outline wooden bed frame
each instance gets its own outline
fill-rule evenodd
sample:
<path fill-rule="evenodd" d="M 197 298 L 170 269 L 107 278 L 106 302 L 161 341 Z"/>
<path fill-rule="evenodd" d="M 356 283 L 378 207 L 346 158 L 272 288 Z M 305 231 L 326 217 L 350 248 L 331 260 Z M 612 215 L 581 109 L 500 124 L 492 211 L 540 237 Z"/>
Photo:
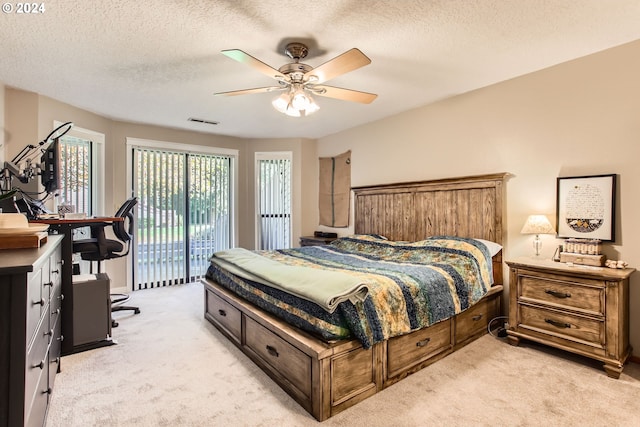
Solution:
<path fill-rule="evenodd" d="M 208 279 L 203 280 L 205 291 L 205 317 L 214 325 L 316 419 L 322 421 L 350 407 L 484 335 L 490 320 L 501 314 L 502 257 L 500 253 L 494 257 L 494 285 L 486 297 L 463 313 L 424 329 L 379 343 L 365 350 L 356 339 L 333 342 L 325 342 L 261 310 Z M 416 241 L 435 235 L 444 235 L 479 238 L 502 244 L 502 223 L 504 180 L 507 174 L 498 174 L 429 181 L 353 188 L 355 199 L 355 232 L 381 234 L 392 240 Z"/>

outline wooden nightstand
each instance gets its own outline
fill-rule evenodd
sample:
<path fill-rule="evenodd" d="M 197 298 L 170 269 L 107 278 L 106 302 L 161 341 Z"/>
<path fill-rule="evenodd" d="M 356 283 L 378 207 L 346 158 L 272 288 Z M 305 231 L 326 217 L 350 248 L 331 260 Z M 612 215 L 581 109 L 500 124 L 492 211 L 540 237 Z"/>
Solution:
<path fill-rule="evenodd" d="M 509 301 L 510 299 L 508 337 L 510 344 L 518 345 L 521 338 L 527 339 L 602 361 L 606 372 L 610 377 L 619 378 L 631 350 L 629 343 L 629 277 L 636 269 L 612 269 L 604 267 L 570 266 L 564 263 L 528 258 L 522 258 L 514 261 L 506 261 L 510 268 Z"/>
<path fill-rule="evenodd" d="M 330 243 L 337 238 L 333 237 L 329 238 L 323 237 L 307 236 L 303 236 L 301 237 L 300 238 L 300 245 L 303 246 L 311 246 L 326 245 Z"/>

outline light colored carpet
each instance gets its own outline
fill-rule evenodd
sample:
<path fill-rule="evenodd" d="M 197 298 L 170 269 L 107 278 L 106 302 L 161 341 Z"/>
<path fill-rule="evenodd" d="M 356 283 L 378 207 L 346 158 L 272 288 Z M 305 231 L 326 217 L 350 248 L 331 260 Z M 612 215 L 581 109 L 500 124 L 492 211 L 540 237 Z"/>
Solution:
<path fill-rule="evenodd" d="M 88 426 L 304 426 L 320 425 L 204 319 L 203 289 L 199 283 L 134 292 L 129 303 L 141 307 L 141 315 L 115 313 L 121 325 L 112 331 L 118 345 L 62 357 L 62 373 L 57 375 L 47 422 L 47 427 Z M 628 364 L 619 380 L 609 379 L 598 363 L 532 344 L 513 347 L 500 340 L 487 335 L 466 347 L 321 424 L 325 426 L 640 426 L 640 365 Z"/>

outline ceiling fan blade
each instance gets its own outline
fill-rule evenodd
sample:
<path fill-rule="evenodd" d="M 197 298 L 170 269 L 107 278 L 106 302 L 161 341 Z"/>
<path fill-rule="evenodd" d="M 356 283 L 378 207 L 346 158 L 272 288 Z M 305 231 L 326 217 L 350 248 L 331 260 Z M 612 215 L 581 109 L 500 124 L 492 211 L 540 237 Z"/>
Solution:
<path fill-rule="evenodd" d="M 246 64 L 263 74 L 269 77 L 273 78 L 277 80 L 281 80 L 284 76 L 279 71 L 250 55 L 241 50 L 235 49 L 231 49 L 227 50 L 222 50 L 221 53 L 230 58 L 242 63 Z"/>
<path fill-rule="evenodd" d="M 368 104 L 377 98 L 376 94 L 329 86 L 314 86 L 312 93 L 316 95 L 338 99 L 343 100 Z"/>
<path fill-rule="evenodd" d="M 233 91 L 223 92 L 214 93 L 215 96 L 232 96 L 249 94 L 260 93 L 271 92 L 281 90 L 284 88 L 280 86 L 271 86 L 269 87 L 265 87 Z"/>
<path fill-rule="evenodd" d="M 319 84 L 343 74 L 354 70 L 364 66 L 370 64 L 371 60 L 357 48 L 353 48 L 348 51 L 330 60 L 308 72 L 307 74 L 316 76 L 318 80 L 312 82 L 315 84 Z"/>

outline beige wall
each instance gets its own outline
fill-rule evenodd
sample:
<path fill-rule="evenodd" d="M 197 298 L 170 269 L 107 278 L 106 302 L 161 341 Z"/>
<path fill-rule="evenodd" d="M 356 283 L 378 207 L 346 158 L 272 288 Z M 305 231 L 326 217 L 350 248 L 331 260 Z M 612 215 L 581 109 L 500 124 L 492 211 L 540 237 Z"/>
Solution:
<path fill-rule="evenodd" d="M 640 42 L 636 42 L 433 104 L 315 141 L 300 139 L 278 140 L 247 140 L 113 121 L 32 93 L 6 88 L 4 93 L 6 158 L 12 156 L 24 146 L 46 136 L 54 120 L 71 121 L 84 128 L 106 132 L 107 206 L 114 206 L 127 195 L 125 179 L 126 137 L 239 149 L 239 245 L 253 247 L 255 224 L 253 216 L 253 158 L 255 151 L 294 151 L 294 238 L 311 233 L 318 227 L 317 200 L 318 176 L 317 157 L 339 154 L 352 149 L 352 185 L 361 185 L 470 175 L 505 171 L 512 174 L 507 184 L 505 259 L 532 253 L 531 237 L 519 233 L 526 216 L 532 213 L 545 213 L 554 221 L 556 177 L 610 173 L 619 175 L 616 245 L 605 245 L 608 258 L 627 260 L 633 267 L 640 268 L 640 245 L 634 225 L 640 211 L 639 185 L 640 131 Z M 640 273 L 635 272 L 631 281 L 631 342 L 636 349 L 640 349 Z M 544 236 L 543 255 L 550 257 L 557 242 L 550 236 Z M 122 268 L 113 273 L 114 282 L 124 275 Z M 352 229 L 336 229 L 342 236 Z"/>
<path fill-rule="evenodd" d="M 501 172 L 513 174 L 507 182 L 505 259 L 532 254 L 531 237 L 519 233 L 528 214 L 545 213 L 555 223 L 556 177 L 615 173 L 619 175 L 616 245 L 606 244 L 605 253 L 609 258 L 626 260 L 633 267 L 640 268 L 640 241 L 636 224 L 640 214 L 640 41 L 629 44 L 449 99 L 383 120 L 320 139 L 318 145 L 318 156 L 334 155 L 352 149 L 352 182 L 353 186 Z M 640 272 L 635 272 L 631 280 L 631 342 L 637 356 L 640 348 Z M 543 236 L 543 256 L 551 257 L 557 242 L 552 236 Z M 350 231 L 337 229 L 342 234 Z"/>
<path fill-rule="evenodd" d="M 317 177 L 316 141 L 304 139 L 270 139 L 252 140 L 111 120 L 64 103 L 27 91 L 7 88 L 0 101 L 6 110 L 7 157 L 12 157 L 26 145 L 40 141 L 53 129 L 54 121 L 64 122 L 71 121 L 78 127 L 105 134 L 105 214 L 115 211 L 131 192 L 127 187 L 126 150 L 127 137 L 166 142 L 238 150 L 237 177 L 237 245 L 253 249 L 255 236 L 254 197 L 254 156 L 256 151 L 291 151 L 293 155 L 293 201 L 294 207 L 292 229 L 293 242 L 296 246 L 300 236 L 312 232 L 317 221 L 317 183 L 302 178 L 308 174 Z M 123 288 L 127 278 L 126 260 L 121 259 L 105 263 L 105 268 L 111 279 L 113 288 Z M 33 191 L 37 191 L 37 182 L 32 182 Z"/>
<path fill-rule="evenodd" d="M 5 88 L 3 106 L 5 110 L 6 157 L 11 158 L 25 146 L 29 144 L 34 144 L 46 137 L 53 128 L 55 121 L 63 122 L 72 121 L 74 126 L 105 134 L 105 210 L 102 214 L 113 213 L 129 195 L 126 179 L 126 138 L 129 137 L 211 147 L 229 148 L 239 150 L 239 162 L 241 171 L 246 160 L 246 140 L 229 137 L 115 121 L 100 116 L 70 105 L 30 92 L 9 88 Z M 111 288 L 124 288 L 127 281 L 126 259 L 119 259 L 105 263 L 105 269 L 111 279 Z M 239 193 L 247 193 L 248 182 L 245 175 L 241 173 L 238 177 Z M 239 227 L 239 241 L 248 240 L 245 235 L 245 228 Z M 27 187 L 31 191 L 37 191 L 37 180 L 33 180 Z M 237 208 L 241 213 L 247 209 L 241 198 Z"/>

